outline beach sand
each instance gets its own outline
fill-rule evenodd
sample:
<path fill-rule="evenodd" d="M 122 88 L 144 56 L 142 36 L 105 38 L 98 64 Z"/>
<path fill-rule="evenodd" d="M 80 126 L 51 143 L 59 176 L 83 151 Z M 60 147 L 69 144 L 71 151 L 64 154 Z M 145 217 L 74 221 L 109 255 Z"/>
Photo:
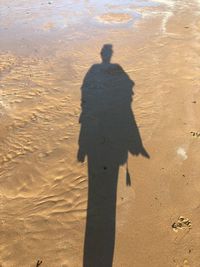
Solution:
<path fill-rule="evenodd" d="M 200 189 L 199 170 L 200 124 L 199 120 L 200 106 L 199 54 L 200 48 L 199 18 L 200 4 L 195 0 L 146 2 L 132 1 L 102 1 L 101 6 L 93 1 L 31 1 L 3 0 L 0 4 L 1 15 L 0 26 L 0 118 L 1 122 L 0 135 L 0 267 L 35 267 L 38 260 L 42 260 L 41 267 L 161 267 L 200 267 L 199 239 L 200 229 Z M 102 50 L 104 60 L 113 51 L 111 63 L 101 64 Z M 88 182 L 91 186 L 88 193 Z"/>

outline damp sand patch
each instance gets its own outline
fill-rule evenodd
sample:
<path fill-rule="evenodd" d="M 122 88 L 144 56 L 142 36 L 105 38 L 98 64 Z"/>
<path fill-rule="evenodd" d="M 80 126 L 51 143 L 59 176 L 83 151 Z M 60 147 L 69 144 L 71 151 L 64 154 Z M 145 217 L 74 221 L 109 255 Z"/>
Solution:
<path fill-rule="evenodd" d="M 104 23 L 110 24 L 115 23 L 119 24 L 121 23 L 125 23 L 129 22 L 133 20 L 133 18 L 130 14 L 126 13 L 106 13 L 101 15 L 96 17 L 96 18 L 99 22 Z"/>
<path fill-rule="evenodd" d="M 55 28 L 55 27 L 54 23 L 50 22 L 49 22 L 45 24 L 44 24 L 42 28 L 43 30 L 48 31 L 49 31 Z"/>

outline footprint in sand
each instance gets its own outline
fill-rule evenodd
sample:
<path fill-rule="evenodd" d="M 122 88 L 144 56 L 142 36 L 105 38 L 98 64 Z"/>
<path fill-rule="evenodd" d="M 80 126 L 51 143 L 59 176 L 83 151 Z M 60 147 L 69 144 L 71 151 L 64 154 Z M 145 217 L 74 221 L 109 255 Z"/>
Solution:
<path fill-rule="evenodd" d="M 177 221 L 176 223 L 175 221 L 172 225 L 172 229 L 176 232 L 180 231 L 178 230 L 190 229 L 192 228 L 192 224 L 190 220 L 189 219 L 182 216 L 180 216 Z"/>
<path fill-rule="evenodd" d="M 194 132 L 194 131 L 189 132 L 191 133 L 193 137 L 200 138 L 200 132 L 198 131 Z"/>

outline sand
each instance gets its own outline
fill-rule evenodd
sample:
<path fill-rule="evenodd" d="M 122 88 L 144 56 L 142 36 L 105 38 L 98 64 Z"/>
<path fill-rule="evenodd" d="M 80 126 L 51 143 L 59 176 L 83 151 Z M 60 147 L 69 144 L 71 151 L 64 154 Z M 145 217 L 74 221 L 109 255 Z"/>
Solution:
<path fill-rule="evenodd" d="M 200 266 L 199 240 L 200 226 L 200 187 L 198 161 L 199 163 L 200 128 L 198 115 L 200 111 L 199 98 L 200 94 L 199 85 L 199 2 L 194 0 L 145 2 L 135 1 L 53 1 L 17 1 L 3 0 L 0 4 L 1 15 L 0 26 L 0 118 L 1 122 L 0 135 L 0 209 L 1 213 L 0 228 L 0 267 L 32 267 L 37 266 L 60 267 L 195 267 Z"/>

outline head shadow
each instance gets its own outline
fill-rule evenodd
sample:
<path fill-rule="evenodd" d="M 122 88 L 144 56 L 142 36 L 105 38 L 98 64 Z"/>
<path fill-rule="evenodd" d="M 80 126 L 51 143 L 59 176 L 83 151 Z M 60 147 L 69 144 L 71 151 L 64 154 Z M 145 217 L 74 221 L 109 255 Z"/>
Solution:
<path fill-rule="evenodd" d="M 112 55 L 113 55 L 112 45 L 110 44 L 105 44 L 102 48 L 100 53 L 101 57 L 103 63 L 108 64 L 110 63 Z"/>
<path fill-rule="evenodd" d="M 132 109 L 133 89 L 135 84 L 119 64 L 110 63 L 113 53 L 113 46 L 110 44 L 105 44 L 102 48 L 100 54 L 102 62 L 94 65 L 89 69 L 84 78 L 81 88 L 81 107 L 82 109 L 79 121 L 81 125 L 79 137 L 79 149 L 77 155 L 78 162 L 84 162 L 87 157 L 88 171 L 88 200 L 84 249 L 83 267 L 112 267 L 115 239 L 116 207 L 117 191 L 118 175 L 120 166 L 125 165 L 127 169 L 126 180 L 127 186 L 131 186 L 131 180 L 128 168 L 128 153 L 137 156 L 141 155 L 149 159 L 149 155 L 143 145 L 142 141 Z"/>

